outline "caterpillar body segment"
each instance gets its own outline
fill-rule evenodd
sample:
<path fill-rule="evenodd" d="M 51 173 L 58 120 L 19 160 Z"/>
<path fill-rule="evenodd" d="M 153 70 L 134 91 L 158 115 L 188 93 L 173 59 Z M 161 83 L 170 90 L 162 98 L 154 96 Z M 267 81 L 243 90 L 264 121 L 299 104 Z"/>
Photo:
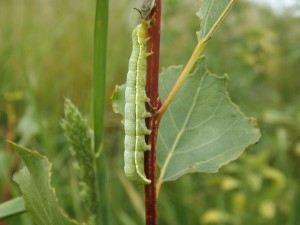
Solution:
<path fill-rule="evenodd" d="M 145 141 L 145 135 L 149 135 L 151 131 L 147 129 L 145 121 L 146 118 L 152 115 L 146 111 L 145 103 L 150 101 L 148 97 L 147 97 L 145 88 L 146 86 L 147 62 L 147 23 L 143 21 L 132 31 L 132 38 L 133 48 L 129 62 L 129 70 L 127 76 L 125 95 L 125 104 L 124 123 L 125 133 L 124 148 L 125 146 L 124 159 L 125 163 L 124 167 L 125 175 L 132 181 L 142 184 L 149 184 L 151 181 L 147 179 L 144 170 L 144 152 L 150 149 L 150 145 L 147 145 Z"/>

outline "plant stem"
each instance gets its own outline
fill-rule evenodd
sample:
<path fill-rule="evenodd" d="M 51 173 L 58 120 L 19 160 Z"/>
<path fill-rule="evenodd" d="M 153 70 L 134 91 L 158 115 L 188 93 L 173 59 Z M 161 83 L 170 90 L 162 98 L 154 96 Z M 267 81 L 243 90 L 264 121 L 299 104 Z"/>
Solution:
<path fill-rule="evenodd" d="M 196 62 L 203 50 L 207 44 L 209 38 L 199 41 L 192 55 L 189 60 L 178 79 L 169 94 L 164 102 L 157 112 L 157 117 L 159 121 L 165 111 L 172 101 L 179 89 L 182 85 L 185 79 L 186 79 L 190 72 L 193 66 Z M 159 191 L 163 182 L 164 168 L 162 168 L 160 175 L 157 182 L 157 187 L 156 191 L 158 196 Z"/>
<path fill-rule="evenodd" d="M 152 53 L 147 60 L 147 85 L 146 89 L 147 95 L 150 99 L 150 105 L 147 105 L 147 109 L 150 111 L 155 111 L 160 108 L 161 104 L 159 99 L 158 88 L 159 61 L 160 45 L 160 33 L 161 11 L 161 0 L 156 0 L 156 5 L 151 15 L 153 24 L 148 30 L 149 41 L 148 42 L 148 52 Z M 146 120 L 148 128 L 152 130 L 151 135 L 146 137 L 146 142 L 151 145 L 151 150 L 145 152 L 145 171 L 147 178 L 151 180 L 150 184 L 145 186 L 145 197 L 146 219 L 146 225 L 157 225 L 156 193 L 156 181 L 155 177 L 156 173 L 156 146 L 158 130 L 159 123 L 159 119 L 156 113 L 153 113 L 151 118 Z"/>
<path fill-rule="evenodd" d="M 186 79 L 190 72 L 193 66 L 199 57 L 206 45 L 209 39 L 206 39 L 199 41 L 192 55 L 189 60 L 178 79 L 170 92 L 166 99 L 157 113 L 160 118 L 163 114 L 172 101 L 179 89 L 182 85 L 185 79 Z M 158 191 L 161 184 L 160 180 L 158 183 Z"/>
<path fill-rule="evenodd" d="M 209 40 L 212 35 L 219 26 L 235 2 L 237 0 L 231 0 L 231 1 L 226 9 L 223 13 L 218 19 L 210 30 L 210 31 L 205 34 L 200 40 L 197 45 L 192 55 L 189 60 L 178 79 L 171 91 L 170 93 L 157 113 L 159 118 L 161 118 L 163 114 L 172 101 L 179 89 L 182 85 L 184 81 L 189 74 L 193 66 L 203 51 Z M 158 189 L 159 190 L 162 180 L 158 180 Z"/>
<path fill-rule="evenodd" d="M 108 0 L 97 0 L 96 3 L 95 28 L 94 29 L 94 60 L 93 95 L 94 124 L 95 150 L 98 150 L 102 142 L 103 138 L 104 117 L 105 107 L 105 100 L 106 62 L 107 43 L 108 21 Z"/>
<path fill-rule="evenodd" d="M 96 158 L 95 166 L 96 180 L 96 193 L 98 193 L 97 199 L 98 205 L 98 212 L 96 216 L 96 223 L 101 224 L 110 225 L 110 206 L 109 201 L 108 184 L 106 164 L 104 151 L 102 150 L 103 142 L 104 124 L 105 102 L 105 92 L 106 70 L 106 60 L 107 44 L 108 22 L 108 0 L 97 0 L 96 3 L 95 28 L 94 29 L 94 58 L 93 103 L 93 111 L 94 133 L 94 147 Z M 100 156 L 99 157 L 100 151 L 102 151 Z"/>

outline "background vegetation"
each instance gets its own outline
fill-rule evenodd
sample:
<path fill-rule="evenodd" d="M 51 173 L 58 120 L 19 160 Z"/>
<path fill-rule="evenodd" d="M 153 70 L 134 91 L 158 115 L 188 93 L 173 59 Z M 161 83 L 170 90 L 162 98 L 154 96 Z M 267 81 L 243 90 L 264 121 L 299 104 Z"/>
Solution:
<path fill-rule="evenodd" d="M 164 185 L 159 197 L 159 224 L 220 224 L 295 225 L 300 223 L 300 176 L 299 172 L 300 158 L 300 41 L 300 17 L 294 17 L 289 12 L 279 15 L 265 8 L 261 8 L 248 2 L 238 1 L 205 49 L 211 71 L 219 74 L 228 73 L 230 77 L 229 88 L 232 99 L 238 104 L 246 115 L 256 117 L 262 132 L 262 138 L 258 144 L 250 148 L 236 161 L 226 166 L 218 174 L 193 174 Z M 16 154 L 10 150 L 4 140 L 8 139 L 44 153 L 53 164 L 52 182 L 55 187 L 60 203 L 72 217 L 79 219 L 78 186 L 76 176 L 72 170 L 70 156 L 60 123 L 63 112 L 64 97 L 70 98 L 88 118 L 91 110 L 91 101 L 93 46 L 94 1 L 90 0 L 43 1 L 33 0 L 19 1 L 0 1 L 0 186 L 2 201 L 20 195 L 18 188 L 11 180 L 12 173 L 22 166 Z M 141 1 L 120 1 L 112 0 L 110 10 L 108 58 L 107 101 L 105 147 L 109 160 L 112 207 L 114 224 L 124 224 L 129 225 L 140 224 L 143 219 L 143 187 L 133 187 L 123 176 L 123 129 L 120 116 L 113 114 L 109 100 L 111 94 L 116 83 L 124 83 L 131 49 L 130 33 L 140 17 L 132 8 L 139 7 Z M 197 0 L 185 1 L 165 0 L 163 7 L 161 66 L 165 67 L 174 64 L 185 64 L 196 43 L 195 32 L 198 28 L 198 18 L 193 15 Z M 25 214 L 8 220 L 7 225 L 25 224 L 33 224 Z"/>

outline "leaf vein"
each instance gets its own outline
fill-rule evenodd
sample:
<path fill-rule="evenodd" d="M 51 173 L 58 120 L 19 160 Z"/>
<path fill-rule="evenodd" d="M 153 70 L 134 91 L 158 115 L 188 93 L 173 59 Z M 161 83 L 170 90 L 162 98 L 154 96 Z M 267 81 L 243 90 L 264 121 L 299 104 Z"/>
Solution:
<path fill-rule="evenodd" d="M 199 166 L 202 164 L 205 164 L 210 162 L 222 156 L 226 153 L 226 154 L 230 152 L 240 148 L 245 146 L 243 145 L 238 145 L 240 146 L 236 146 L 231 148 L 224 151 L 219 154 L 215 155 L 215 156 L 204 161 L 198 162 L 199 163 L 194 163 L 194 165 L 198 167 Z M 188 173 L 190 170 L 190 169 L 188 166 L 185 170 L 181 171 L 177 172 L 179 173 L 173 174 L 173 175 L 169 177 L 165 177 L 165 180 L 171 180 L 175 179 L 181 175 Z M 198 171 L 196 172 L 200 172 L 202 171 Z"/>
<path fill-rule="evenodd" d="M 198 128 L 202 126 L 206 123 L 210 121 L 216 114 L 216 113 L 220 106 L 223 99 L 223 95 L 222 94 L 213 112 L 206 120 L 201 123 L 199 123 L 199 124 L 192 127 L 186 128 L 186 131 L 190 131 Z"/>
<path fill-rule="evenodd" d="M 239 119 L 235 119 L 230 125 L 214 138 L 207 142 L 203 144 L 197 146 L 193 148 L 191 148 L 187 150 L 175 153 L 174 154 L 174 155 L 178 155 L 188 153 L 196 150 L 200 150 L 198 149 L 208 145 L 209 144 L 219 139 L 229 131 L 238 120 Z"/>
<path fill-rule="evenodd" d="M 162 168 L 160 177 L 163 177 L 167 167 L 172 157 L 178 143 L 180 138 L 184 132 L 184 130 L 188 121 L 189 120 L 193 110 L 196 104 L 196 99 L 197 99 L 199 94 L 202 87 L 203 82 L 206 75 L 202 76 L 204 77 L 201 77 L 199 85 L 196 92 L 195 96 L 193 100 L 193 103 L 183 124 L 181 129 L 178 133 L 171 149 L 168 154 L 164 164 Z"/>

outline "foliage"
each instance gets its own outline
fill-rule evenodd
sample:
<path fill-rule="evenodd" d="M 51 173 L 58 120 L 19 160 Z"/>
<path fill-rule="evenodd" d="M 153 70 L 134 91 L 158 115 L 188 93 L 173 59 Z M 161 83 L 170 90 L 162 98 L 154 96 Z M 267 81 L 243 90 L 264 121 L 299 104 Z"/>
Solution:
<path fill-rule="evenodd" d="M 6 218 L 10 216 L 14 216 L 20 213 L 27 211 L 25 210 L 24 201 L 23 197 L 18 197 L 11 200 L 7 201 L 4 203 L 0 205 L 0 209 L 1 215 L 0 213 L 0 218 Z"/>
<path fill-rule="evenodd" d="M 255 121 L 244 117 L 237 107 L 231 101 L 226 90 L 226 76 L 219 77 L 210 73 L 206 68 L 205 59 L 201 58 L 197 64 L 193 72 L 186 81 L 164 116 L 159 130 L 158 151 L 158 162 L 161 167 L 160 176 L 158 180 L 159 187 L 162 182 L 174 180 L 187 173 L 196 172 L 216 172 L 223 165 L 236 158 L 247 146 L 256 142 L 260 135 L 258 129 L 255 128 Z M 181 66 L 177 67 L 173 66 L 163 71 L 160 75 L 160 93 L 163 100 L 166 97 L 173 86 L 182 70 Z M 117 87 L 112 97 L 114 110 L 118 113 L 124 114 L 124 86 Z"/>
<path fill-rule="evenodd" d="M 50 171 L 51 165 L 46 158 L 37 153 L 21 147 L 17 145 L 13 144 L 13 146 L 25 163 L 26 167 L 14 175 L 13 179 L 20 187 L 25 203 L 26 210 L 29 212 L 32 217 L 33 221 L 38 224 L 43 224 L 48 225 L 55 224 L 74 225 L 79 224 L 74 221 L 70 220 L 62 211 L 58 205 L 54 190 L 50 184 Z"/>
<path fill-rule="evenodd" d="M 95 192 L 95 155 L 92 147 L 91 132 L 88 126 L 87 127 L 87 122 L 82 116 L 78 109 L 74 106 L 70 100 L 66 99 L 65 102 L 65 117 L 62 122 L 62 126 L 69 143 L 72 156 L 75 158 L 74 163 L 74 168 L 79 178 L 80 192 L 80 196 L 83 203 L 87 209 L 89 217 L 92 217 L 88 220 L 92 221 L 97 209 L 96 202 L 97 196 Z"/>
<path fill-rule="evenodd" d="M 206 60 L 202 59 L 197 64 L 192 74 L 189 75 L 178 95 L 171 104 L 162 120 L 161 126 L 159 131 L 158 150 L 158 162 L 161 167 L 161 172 L 157 183 L 167 181 L 174 180 L 187 173 L 196 172 L 216 172 L 220 167 L 237 158 L 243 151 L 248 146 L 258 141 L 260 135 L 255 123 L 255 119 L 246 118 L 239 110 L 237 106 L 232 103 L 226 90 L 226 86 L 227 76 L 221 77 L 211 73 L 206 69 Z M 163 99 L 165 97 L 180 73 L 183 67 L 171 67 L 160 73 L 161 81 L 160 92 Z"/>
<path fill-rule="evenodd" d="M 233 8 L 220 29 L 214 35 L 205 51 L 209 59 L 208 67 L 218 74 L 230 72 L 229 92 L 233 101 L 237 103 L 245 114 L 257 117 L 263 136 L 259 143 L 245 152 L 239 160 L 221 169 L 220 173 L 211 175 L 192 174 L 181 178 L 176 182 L 166 183 L 160 191 L 159 209 L 163 211 L 159 219 L 161 224 L 221 224 L 296 225 L 300 220 L 299 215 L 300 179 L 298 171 L 300 160 L 299 102 L 298 97 L 300 79 L 299 62 L 300 56 L 299 45 L 300 31 L 296 28 L 300 21 L 288 13 L 277 15 L 267 9 L 263 9 L 244 1 L 238 1 Z M 20 196 L 16 186 L 8 179 L 15 170 L 14 162 L 16 157 L 5 144 L 4 139 L 18 141 L 27 134 L 26 146 L 43 151 L 53 163 L 52 172 L 52 182 L 61 206 L 73 217 L 80 215 L 77 181 L 73 174 L 73 169 L 70 165 L 68 146 L 58 122 L 63 112 L 63 97 L 67 96 L 74 101 L 86 116 L 89 112 L 92 78 L 92 44 L 93 4 L 89 1 L 60 1 L 56 0 L 44 2 L 33 0 L 23 1 L 10 0 L 0 2 L 0 28 L 0 168 L 0 186 L 3 191 L 8 183 L 11 196 Z M 108 104 L 106 115 L 105 133 L 109 133 L 104 142 L 109 159 L 108 164 L 109 170 L 115 172 L 110 176 L 113 216 L 113 224 L 142 224 L 141 207 L 135 207 L 141 201 L 142 191 L 121 180 L 123 167 L 122 126 L 119 122 L 120 117 L 112 114 Z M 197 18 L 190 15 L 195 12 L 195 2 L 166 0 L 164 4 L 164 16 L 162 36 L 162 67 L 167 66 L 176 62 L 184 63 L 194 47 L 195 35 L 192 31 L 198 28 Z M 124 82 L 127 71 L 127 59 L 130 53 L 130 33 L 140 15 L 128 12 L 139 4 L 133 1 L 112 2 L 113 9 L 111 9 L 108 60 L 114 62 L 108 67 L 107 94 L 112 92 L 114 84 Z M 9 225 L 24 224 L 33 224 L 25 215 L 6 220 Z M 27 129 L 18 129 L 21 121 Z M 46 130 L 46 138 L 41 137 Z"/>

